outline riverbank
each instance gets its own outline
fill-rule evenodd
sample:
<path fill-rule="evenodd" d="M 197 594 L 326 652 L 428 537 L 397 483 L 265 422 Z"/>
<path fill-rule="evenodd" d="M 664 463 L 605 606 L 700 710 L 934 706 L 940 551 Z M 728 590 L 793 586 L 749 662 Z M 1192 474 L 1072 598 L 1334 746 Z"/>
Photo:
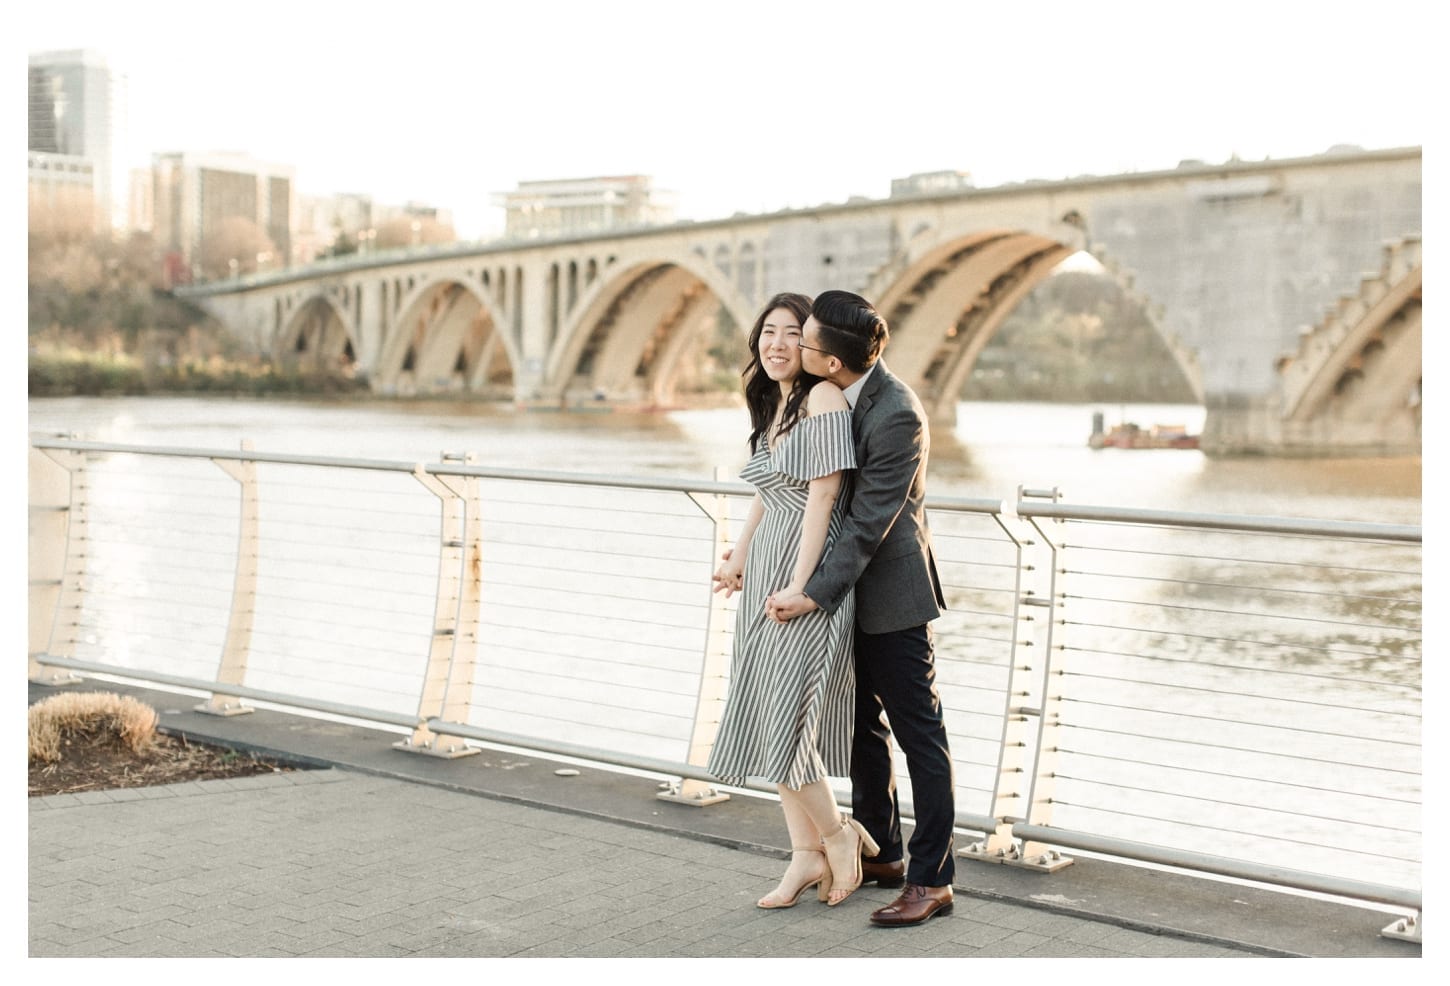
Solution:
<path fill-rule="evenodd" d="M 100 397 L 175 394 L 209 395 L 364 396 L 368 393 L 366 381 L 280 368 L 269 364 L 234 361 L 215 356 L 206 359 L 151 363 L 127 354 L 72 350 L 30 354 L 28 373 L 28 392 L 30 397 Z"/>
<path fill-rule="evenodd" d="M 180 359 L 101 350 L 50 347 L 31 350 L 28 363 L 28 397 L 99 397 L 180 395 L 320 397 L 345 397 L 383 401 L 488 401 L 476 393 L 465 391 L 411 395 L 373 393 L 365 378 L 306 371 L 259 360 L 241 360 L 218 355 Z M 962 399 L 996 403 L 1029 402 L 1064 404 L 1091 402 L 1114 405 L 1173 400 L 1153 388 L 1133 396 L 1106 384 L 1062 385 L 1049 378 L 1012 381 L 973 378 L 972 392 Z M 629 410 L 692 410 L 743 406 L 738 386 L 727 389 L 680 394 L 667 405 L 626 405 Z M 519 402 L 530 410 L 596 411 L 616 408 L 588 396 L 576 396 L 560 400 Z"/>

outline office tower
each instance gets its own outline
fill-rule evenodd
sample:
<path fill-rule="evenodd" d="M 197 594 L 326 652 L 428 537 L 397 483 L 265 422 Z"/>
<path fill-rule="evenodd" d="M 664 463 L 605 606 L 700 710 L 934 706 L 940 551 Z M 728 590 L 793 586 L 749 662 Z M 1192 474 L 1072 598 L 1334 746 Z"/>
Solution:
<path fill-rule="evenodd" d="M 114 180 L 117 148 L 122 136 L 120 122 L 124 117 L 124 79 L 112 72 L 102 54 L 91 50 L 66 50 L 30 53 L 29 59 L 28 94 L 28 169 L 33 223 L 89 209 L 94 230 L 105 231 L 116 225 Z"/>

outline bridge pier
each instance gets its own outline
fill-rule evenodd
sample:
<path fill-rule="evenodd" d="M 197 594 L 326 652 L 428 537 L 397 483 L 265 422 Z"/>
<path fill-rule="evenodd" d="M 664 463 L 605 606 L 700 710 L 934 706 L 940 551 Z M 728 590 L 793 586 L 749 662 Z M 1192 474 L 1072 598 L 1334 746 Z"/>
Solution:
<path fill-rule="evenodd" d="M 1350 422 L 1323 418 L 1301 423 L 1285 420 L 1277 397 L 1256 397 L 1245 395 L 1210 395 L 1205 401 L 1206 413 L 1200 448 L 1205 454 L 1222 457 L 1259 455 L 1266 456 L 1335 458 L 1420 455 L 1422 450 L 1418 407 L 1406 407 L 1401 414 L 1375 420 Z"/>

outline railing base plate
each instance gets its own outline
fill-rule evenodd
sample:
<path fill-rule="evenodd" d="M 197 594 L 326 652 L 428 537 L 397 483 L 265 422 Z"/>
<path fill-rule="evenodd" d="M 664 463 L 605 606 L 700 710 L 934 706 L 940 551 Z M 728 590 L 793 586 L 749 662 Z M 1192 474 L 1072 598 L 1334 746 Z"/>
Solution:
<path fill-rule="evenodd" d="M 203 714 L 224 717 L 229 717 L 252 713 L 254 708 L 238 704 L 213 705 L 209 703 L 204 703 L 193 707 L 193 711 Z"/>
<path fill-rule="evenodd" d="M 987 863 L 1011 866 L 1050 874 L 1071 865 L 1074 861 L 1071 857 L 1064 856 L 1055 850 L 1049 850 L 1024 857 L 1016 846 L 1004 850 L 988 851 L 984 842 L 975 842 L 958 851 L 959 856 Z"/>
<path fill-rule="evenodd" d="M 83 679 L 66 670 L 60 669 L 45 669 L 29 677 L 29 681 L 33 683 L 56 687 L 82 683 Z"/>
<path fill-rule="evenodd" d="M 1422 944 L 1422 933 L 1419 913 L 1408 917 L 1401 918 L 1384 928 L 1380 936 L 1410 942 L 1417 944 Z"/>
<path fill-rule="evenodd" d="M 661 785 L 662 789 L 656 795 L 657 799 L 693 807 L 703 807 L 729 800 L 730 796 L 698 782 L 687 781 L 684 785 L 677 783 L 666 783 Z"/>
<path fill-rule="evenodd" d="M 421 745 L 415 744 L 407 740 L 392 743 L 392 748 L 404 752 L 447 759 L 455 759 L 480 753 L 480 749 L 460 743 L 456 745 L 443 746 Z"/>

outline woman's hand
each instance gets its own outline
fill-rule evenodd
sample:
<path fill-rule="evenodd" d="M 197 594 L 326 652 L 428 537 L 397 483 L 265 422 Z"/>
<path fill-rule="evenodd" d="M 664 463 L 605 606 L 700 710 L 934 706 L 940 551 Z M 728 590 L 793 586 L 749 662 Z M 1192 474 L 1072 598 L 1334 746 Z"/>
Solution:
<path fill-rule="evenodd" d="M 713 586 L 712 593 L 724 591 L 726 599 L 743 588 L 743 560 L 737 561 L 733 558 L 734 553 L 732 549 L 727 549 L 722 556 L 723 562 L 712 577 Z"/>
<path fill-rule="evenodd" d="M 788 587 L 769 596 L 765 603 L 766 614 L 778 623 L 784 624 L 795 618 L 815 611 L 819 608 L 815 601 L 800 590 Z"/>

